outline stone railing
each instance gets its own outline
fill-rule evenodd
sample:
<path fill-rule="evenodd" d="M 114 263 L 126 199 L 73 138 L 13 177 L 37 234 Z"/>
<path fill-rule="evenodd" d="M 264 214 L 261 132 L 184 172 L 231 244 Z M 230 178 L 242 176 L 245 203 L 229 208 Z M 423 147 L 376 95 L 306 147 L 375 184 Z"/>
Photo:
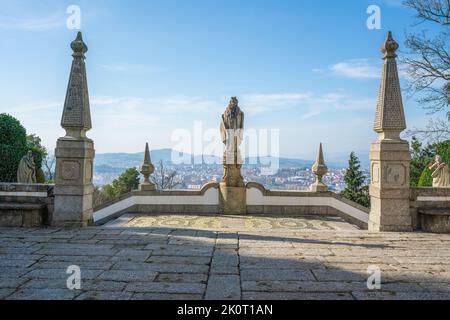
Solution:
<path fill-rule="evenodd" d="M 265 189 L 265 187 L 257 183 L 247 183 L 247 213 L 252 214 L 301 214 L 308 215 L 312 214 L 319 215 L 339 216 L 348 222 L 356 225 L 362 229 L 367 229 L 369 214 L 370 209 L 364 207 L 349 200 L 343 198 L 335 193 L 331 192 L 287 191 L 274 191 Z"/>
<path fill-rule="evenodd" d="M 362 229 L 366 229 L 367 227 L 369 209 L 347 200 L 331 192 L 272 191 L 265 189 L 262 185 L 255 183 L 248 183 L 246 187 L 247 214 L 264 214 L 287 215 L 292 214 L 311 215 L 309 214 L 339 216 L 348 222 L 356 225 Z M 102 224 L 121 215 L 126 212 L 155 214 L 159 213 L 168 214 L 184 213 L 189 214 L 219 214 L 223 212 L 220 203 L 219 183 L 209 183 L 200 190 L 144 191 L 133 191 L 116 200 L 95 208 L 94 213 L 94 223 Z"/>
<path fill-rule="evenodd" d="M 42 225 L 48 225 L 52 219 L 54 204 L 53 185 L 37 184 L 0 183 L 0 226 L 17 227 L 38 227 Z"/>
<path fill-rule="evenodd" d="M 114 200 L 94 209 L 94 224 L 100 224 L 119 216 L 125 212 L 148 213 L 182 213 L 191 214 L 196 213 L 198 214 L 203 213 L 216 214 L 220 213 L 218 183 L 208 183 L 200 190 L 175 190 L 153 191 L 140 191 L 136 190 L 124 195 L 118 199 Z"/>

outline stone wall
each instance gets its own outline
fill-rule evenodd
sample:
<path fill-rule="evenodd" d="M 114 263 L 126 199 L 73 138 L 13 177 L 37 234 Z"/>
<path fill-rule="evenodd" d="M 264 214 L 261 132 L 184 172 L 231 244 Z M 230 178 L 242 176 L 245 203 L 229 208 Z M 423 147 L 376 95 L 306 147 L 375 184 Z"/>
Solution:
<path fill-rule="evenodd" d="M 33 184 L 0 183 L 0 227 L 36 227 L 49 224 L 52 218 L 54 206 L 53 185 Z"/>

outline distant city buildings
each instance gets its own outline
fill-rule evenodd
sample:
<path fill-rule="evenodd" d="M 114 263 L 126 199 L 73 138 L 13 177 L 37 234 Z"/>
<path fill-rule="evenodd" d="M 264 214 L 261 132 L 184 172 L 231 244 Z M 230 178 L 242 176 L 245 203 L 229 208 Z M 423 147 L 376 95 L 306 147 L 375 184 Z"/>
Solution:
<path fill-rule="evenodd" d="M 310 168 L 282 168 L 274 175 L 261 175 L 261 169 L 255 166 L 244 166 L 242 172 L 245 180 L 260 183 L 268 189 L 277 190 L 307 190 L 311 184 L 315 182 L 315 177 Z M 165 164 L 168 170 L 177 172 L 177 178 L 180 182 L 176 189 L 200 189 L 205 184 L 209 182 L 220 182 L 223 172 L 223 167 L 220 165 L 200 165 L 178 166 Z M 328 173 L 323 179 L 324 183 L 328 186 L 331 191 L 339 192 L 345 189 L 345 185 L 344 178 L 346 170 L 344 167 L 339 169 L 329 169 Z M 94 184 L 101 186 L 110 183 L 128 168 L 108 168 L 102 167 L 95 171 L 94 178 Z M 368 180 L 369 174 L 370 173 L 364 172 Z"/>

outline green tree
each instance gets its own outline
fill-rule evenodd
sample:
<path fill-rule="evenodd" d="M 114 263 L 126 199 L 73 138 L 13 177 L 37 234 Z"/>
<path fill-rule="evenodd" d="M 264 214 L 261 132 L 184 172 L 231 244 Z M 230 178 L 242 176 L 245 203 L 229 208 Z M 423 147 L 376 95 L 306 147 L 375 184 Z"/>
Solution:
<path fill-rule="evenodd" d="M 140 180 L 139 177 L 140 174 L 136 168 L 129 168 L 117 178 L 113 181 L 111 185 L 106 185 L 102 188 L 108 198 L 113 199 L 121 196 L 122 195 L 138 188 Z"/>
<path fill-rule="evenodd" d="M 17 182 L 17 173 L 18 165 L 22 157 L 26 154 L 28 150 L 26 132 L 25 128 L 21 125 L 19 121 L 10 115 L 3 113 L 0 116 L 0 182 Z"/>
<path fill-rule="evenodd" d="M 370 207 L 370 202 L 369 191 L 368 187 L 365 183 L 366 179 L 361 169 L 360 161 L 354 152 L 351 152 L 349 160 L 349 166 L 344 177 L 344 180 L 346 184 L 346 188 L 344 190 L 341 194 L 343 197 L 366 207 Z"/>

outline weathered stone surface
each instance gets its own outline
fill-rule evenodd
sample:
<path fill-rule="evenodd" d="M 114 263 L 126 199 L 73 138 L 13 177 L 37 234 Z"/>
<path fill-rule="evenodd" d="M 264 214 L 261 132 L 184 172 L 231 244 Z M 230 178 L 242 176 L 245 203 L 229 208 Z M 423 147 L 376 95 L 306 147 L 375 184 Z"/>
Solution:
<path fill-rule="evenodd" d="M 261 280 L 286 280 L 284 281 L 293 280 L 315 280 L 313 274 L 308 270 L 290 270 L 268 269 L 242 269 L 241 272 L 241 277 L 243 281 L 252 280 L 256 281 Z"/>
<path fill-rule="evenodd" d="M 6 298 L 9 300 L 71 300 L 81 293 L 80 292 L 74 291 L 67 289 L 24 289 L 18 291 L 11 295 Z"/>
<path fill-rule="evenodd" d="M 136 282 L 128 284 L 125 290 L 129 292 L 133 292 L 144 293 L 148 292 L 163 293 L 171 293 L 194 294 L 203 294 L 205 290 L 206 285 L 198 283 L 176 283 L 166 282 L 168 283 L 160 282 L 141 282 L 143 283 Z"/>
<path fill-rule="evenodd" d="M 146 271 L 126 270 L 110 270 L 102 273 L 98 278 L 102 280 L 119 281 L 127 282 L 134 281 L 152 281 L 157 277 L 157 273 L 153 271 Z"/>
<path fill-rule="evenodd" d="M 207 278 L 208 278 L 206 273 L 202 274 L 198 273 L 159 273 L 155 281 L 158 282 L 169 282 L 190 283 L 205 283 L 206 285 Z"/>
<path fill-rule="evenodd" d="M 90 292 L 85 292 L 79 295 L 76 299 L 77 300 L 130 300 L 133 294 L 129 292 L 123 292 L 111 291 L 113 292 L 105 291 L 88 291 Z"/>
<path fill-rule="evenodd" d="M 0 299 L 137 299 L 210 299 L 219 298 L 276 300 L 285 299 L 445 299 L 450 291 L 450 236 L 445 234 L 409 233 L 371 233 L 359 230 L 324 230 L 315 228 L 314 218 L 308 218 L 309 227 L 299 232 L 283 226 L 283 219 L 304 221 L 301 217 L 288 218 L 278 217 L 280 226 L 274 229 L 259 229 L 245 223 L 230 229 L 224 235 L 214 227 L 199 232 L 195 229 L 179 229 L 161 233 L 152 227 L 139 229 L 96 227 L 69 231 L 56 229 L 34 230 L 0 229 Z M 66 288 L 66 270 L 69 265 L 81 265 L 81 290 L 72 292 Z M 381 269 L 381 291 L 372 291 L 367 288 L 367 267 L 375 265 Z M 89 239 L 100 235 L 104 241 L 120 241 L 120 243 L 68 243 L 69 238 Z M 135 240 L 138 234 L 149 239 L 146 250 L 141 244 L 136 250 Z M 316 223 L 324 223 L 319 217 Z"/>
<path fill-rule="evenodd" d="M 240 279 L 238 275 L 211 275 L 208 280 L 205 299 L 210 300 L 239 300 L 241 297 L 241 292 Z"/>
<path fill-rule="evenodd" d="M 242 297 L 243 300 L 353 300 L 352 295 L 347 293 L 322 293 L 300 292 L 243 292 Z"/>
<path fill-rule="evenodd" d="M 134 300 L 202 300 L 204 295 L 200 294 L 180 294 L 160 293 L 135 293 L 132 298 Z"/>

